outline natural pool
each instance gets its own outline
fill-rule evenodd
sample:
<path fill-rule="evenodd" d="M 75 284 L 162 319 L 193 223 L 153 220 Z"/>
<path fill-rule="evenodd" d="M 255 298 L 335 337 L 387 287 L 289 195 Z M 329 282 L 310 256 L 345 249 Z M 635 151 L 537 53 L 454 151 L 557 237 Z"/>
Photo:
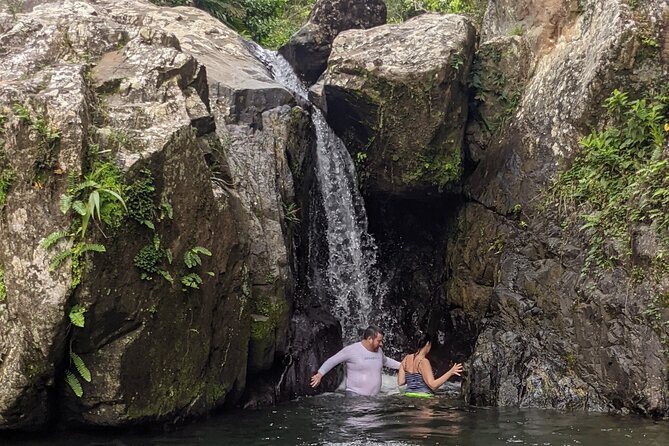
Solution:
<path fill-rule="evenodd" d="M 579 412 L 569 413 L 552 410 L 468 407 L 456 398 L 444 395 L 431 399 L 411 399 L 390 392 L 375 398 L 348 398 L 339 392 L 315 397 L 305 397 L 270 408 L 231 412 L 167 433 L 147 435 L 106 434 L 102 435 L 72 434 L 42 438 L 16 438 L 3 440 L 0 432 L 0 444 L 4 446 L 65 446 L 80 445 L 97 446 L 274 445 L 378 445 L 397 446 L 420 445 L 480 446 L 510 444 L 548 446 L 625 446 L 630 445 L 663 446 L 669 445 L 669 422 L 651 420 L 631 415 L 619 416 Z"/>

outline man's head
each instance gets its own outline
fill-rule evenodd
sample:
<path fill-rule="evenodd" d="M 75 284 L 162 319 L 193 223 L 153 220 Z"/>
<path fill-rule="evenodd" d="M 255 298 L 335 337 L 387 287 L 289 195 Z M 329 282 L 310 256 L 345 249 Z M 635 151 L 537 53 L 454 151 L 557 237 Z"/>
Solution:
<path fill-rule="evenodd" d="M 383 341 L 384 333 L 379 327 L 375 326 L 369 326 L 365 331 L 363 335 L 363 342 L 368 350 L 376 352 L 381 347 L 383 346 Z"/>

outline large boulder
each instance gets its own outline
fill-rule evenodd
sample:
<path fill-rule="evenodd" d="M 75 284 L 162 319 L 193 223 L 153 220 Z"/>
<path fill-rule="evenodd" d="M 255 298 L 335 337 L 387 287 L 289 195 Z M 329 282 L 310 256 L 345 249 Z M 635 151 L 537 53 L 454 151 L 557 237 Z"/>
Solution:
<path fill-rule="evenodd" d="M 366 29 L 385 24 L 387 11 L 385 2 L 381 0 L 318 0 L 315 5 L 306 23 L 279 51 L 294 68 L 296 73 L 308 84 L 313 84 L 325 70 L 333 41 L 340 32 L 350 29 Z"/>
<path fill-rule="evenodd" d="M 340 34 L 335 40 L 324 79 L 329 122 L 346 144 L 356 163 L 365 194 L 418 195 L 431 191 L 441 192 L 458 186 L 462 170 L 463 139 L 467 112 L 467 95 L 466 82 L 475 43 L 475 29 L 467 18 L 456 15 L 424 14 L 401 24 L 383 26 L 367 30 L 351 30 Z"/>
<path fill-rule="evenodd" d="M 650 310 L 659 321 L 667 320 L 667 311 L 657 299 L 669 291 L 666 275 L 653 273 L 653 267 L 636 259 L 628 262 L 625 251 L 611 242 L 608 247 L 618 258 L 610 269 L 592 269 L 587 258 L 591 238 L 576 214 L 576 229 L 571 231 L 564 221 L 574 217 L 567 202 L 557 207 L 549 190 L 555 177 L 579 152 L 579 138 L 609 123 L 601 105 L 615 87 L 623 89 L 635 98 L 660 87 L 661 79 L 666 79 L 668 67 L 662 60 L 661 29 L 666 29 L 668 9 L 666 2 L 654 1 L 632 11 L 625 1 L 597 0 L 567 12 L 558 2 L 491 2 L 483 29 L 483 49 L 497 44 L 519 20 L 527 25 L 519 37 L 531 48 L 535 59 L 519 58 L 525 66 L 534 67 L 526 80 L 517 79 L 523 87 L 516 107 L 477 154 L 478 164 L 465 185 L 468 202 L 457 213 L 458 228 L 451 237 L 446 271 L 450 277 L 446 302 L 460 309 L 478 334 L 464 389 L 465 399 L 474 404 L 632 411 L 661 417 L 669 414 L 666 357 L 662 345 L 669 333 L 648 315 Z M 662 250 L 653 230 L 644 227 L 633 229 L 634 256 L 657 259 Z"/>
<path fill-rule="evenodd" d="M 183 419 L 240 399 L 249 373 L 265 370 L 284 357 L 292 299 L 290 263 L 291 228 L 284 215 L 291 206 L 293 187 L 287 152 L 305 150 L 307 146 L 293 142 L 311 133 L 304 113 L 257 59 L 250 44 L 206 14 L 193 8 L 160 8 L 141 1 L 88 2 L 64 1 L 36 5 L 30 13 L 0 16 L 0 116 L 0 166 L 2 179 L 0 213 L 0 275 L 3 291 L 0 298 L 0 377 L 0 428 L 37 428 L 59 414 L 66 423 L 112 426 Z M 120 182 L 128 186 L 130 215 L 113 228 L 90 221 L 85 242 L 104 244 L 105 252 L 74 254 L 78 238 L 69 236 L 47 250 L 39 242 L 57 230 L 67 231 L 80 220 L 59 212 L 59 198 L 94 170 L 96 161 L 119 168 Z M 77 397 L 65 381 L 72 382 L 71 374 L 81 383 L 84 395 Z M 49 266 L 60 250 L 71 258 L 58 266 Z M 89 384 L 77 358 L 81 359 L 93 376 Z M 85 327 L 79 327 L 81 310 L 85 310 Z M 304 154 L 292 153 L 296 162 Z"/>

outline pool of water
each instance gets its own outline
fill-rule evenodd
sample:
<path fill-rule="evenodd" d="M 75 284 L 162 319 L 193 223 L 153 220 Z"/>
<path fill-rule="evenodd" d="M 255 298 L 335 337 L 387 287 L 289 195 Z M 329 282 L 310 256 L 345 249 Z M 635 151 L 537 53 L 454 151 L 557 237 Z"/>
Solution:
<path fill-rule="evenodd" d="M 175 446 L 196 445 L 200 446 L 239 445 L 345 445 L 350 446 L 377 445 L 398 446 L 421 445 L 480 446 L 511 444 L 547 446 L 625 446 L 629 445 L 664 446 L 669 445 L 669 422 L 650 420 L 635 416 L 617 416 L 579 412 L 573 413 L 537 409 L 477 408 L 465 406 L 459 399 L 444 395 L 429 399 L 412 399 L 396 394 L 387 394 L 374 398 L 349 398 L 338 392 L 314 397 L 306 397 L 271 408 L 230 412 L 172 432 L 153 435 L 127 435 L 120 433 L 99 435 L 73 434 L 58 436 L 7 439 L 3 440 L 0 432 L 0 444 L 8 446 L 84 445 L 91 446 Z"/>

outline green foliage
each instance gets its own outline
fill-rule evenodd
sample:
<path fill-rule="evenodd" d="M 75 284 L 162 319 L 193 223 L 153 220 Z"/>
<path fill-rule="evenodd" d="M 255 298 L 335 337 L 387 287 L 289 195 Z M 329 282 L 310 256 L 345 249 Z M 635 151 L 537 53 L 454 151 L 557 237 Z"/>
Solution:
<path fill-rule="evenodd" d="M 65 372 L 65 380 L 67 384 L 68 384 L 75 394 L 79 398 L 83 396 L 83 389 L 80 382 L 74 374 L 67 369 Z"/>
<path fill-rule="evenodd" d="M 408 184 L 421 181 L 426 182 L 435 186 L 441 191 L 447 186 L 452 183 L 458 181 L 462 172 L 462 164 L 460 148 L 451 148 L 442 153 L 429 148 L 425 153 L 419 153 L 414 161 L 415 168 L 402 176 L 402 180 Z"/>
<path fill-rule="evenodd" d="M 199 254 L 210 256 L 213 254 L 209 250 L 205 248 L 200 246 L 196 246 L 187 251 L 184 255 L 184 262 L 189 269 L 191 269 L 202 264 L 202 260 Z"/>
<path fill-rule="evenodd" d="M 166 256 L 166 250 L 161 245 L 161 240 L 158 234 L 154 234 L 152 243 L 148 244 L 141 249 L 134 258 L 133 262 L 135 266 L 142 270 L 141 278 L 145 280 L 151 280 L 151 273 L 159 273 L 161 270 L 159 266 L 162 261 Z"/>
<path fill-rule="evenodd" d="M 203 281 L 199 274 L 195 273 L 190 273 L 186 275 L 181 277 L 181 283 L 186 287 L 197 289 L 199 289 L 199 285 L 203 283 Z"/>
<path fill-rule="evenodd" d="M 288 203 L 283 203 L 283 207 L 285 220 L 289 223 L 296 224 L 300 222 L 299 214 L 300 208 L 293 202 Z"/>
<path fill-rule="evenodd" d="M 83 378 L 86 382 L 91 382 L 92 377 L 90 371 L 87 367 L 82 359 L 75 353 L 70 350 L 70 355 L 71 365 L 74 365 L 76 371 L 82 379 Z M 65 380 L 77 397 L 82 397 L 84 392 L 81 383 L 76 375 L 71 370 L 65 370 Z"/>
<path fill-rule="evenodd" d="M 197 7 L 206 11 L 243 35 L 254 40 L 263 46 L 275 49 L 288 42 L 290 38 L 305 22 L 316 0 L 195 0 L 191 3 Z M 190 0 L 150 0 L 156 4 L 166 6 L 190 5 Z"/>
<path fill-rule="evenodd" d="M 15 19 L 18 13 L 22 11 L 23 6 L 26 0 L 4 0 L 2 1 L 8 13 Z"/>
<path fill-rule="evenodd" d="M 129 216 L 135 220 L 151 229 L 155 229 L 153 221 L 156 215 L 155 194 L 155 190 L 154 179 L 152 173 L 149 169 L 144 169 L 140 171 L 141 177 L 135 181 L 128 188 L 126 193 L 128 198 L 126 200 Z M 171 205 L 167 204 L 169 207 L 169 213 L 170 219 L 172 214 Z"/>
<path fill-rule="evenodd" d="M 628 248 L 623 254 L 629 254 L 631 224 L 637 223 L 649 224 L 659 233 L 665 246 L 669 246 L 669 160 L 663 150 L 669 130 L 669 98 L 662 96 L 630 100 L 627 93 L 616 90 L 604 103 L 607 112 L 608 126 L 602 131 L 595 130 L 579 141 L 583 150 L 573 161 L 572 165 L 558 176 L 552 190 L 562 209 L 575 213 L 583 219 L 579 229 L 587 234 L 590 245 L 585 268 L 595 266 L 606 268 L 613 266 L 619 256 L 607 252 L 606 245 L 614 241 Z"/>
<path fill-rule="evenodd" d="M 213 254 L 207 249 L 200 246 L 196 246 L 187 251 L 184 255 L 184 262 L 188 269 L 192 269 L 202 264 L 202 260 L 199 254 L 210 256 Z M 189 288 L 199 289 L 199 285 L 203 283 L 201 276 L 195 272 L 191 272 L 181 277 L 180 281 L 185 287 Z M 208 275 L 213 276 L 214 274 L 207 273 Z"/>
<path fill-rule="evenodd" d="M 443 13 L 464 14 L 478 17 L 482 15 L 482 10 L 479 1 L 475 0 L 385 0 L 388 12 L 388 22 L 401 22 L 417 15 L 423 12 L 436 12 Z"/>
<path fill-rule="evenodd" d="M 87 310 L 78 303 L 71 308 L 69 313 L 69 317 L 71 324 L 77 327 L 83 328 L 85 325 L 85 319 L 84 315 Z"/>
<path fill-rule="evenodd" d="M 84 256 L 87 252 L 106 252 L 104 245 L 96 243 L 86 243 L 85 238 L 90 219 L 97 220 L 112 228 L 118 227 L 122 222 L 126 208 L 122 195 L 125 189 L 119 169 L 111 163 L 105 162 L 96 162 L 93 166 L 93 170 L 85 176 L 82 182 L 78 182 L 78 177 L 74 175 L 69 175 L 67 194 L 61 196 L 60 208 L 63 213 L 69 213 L 73 216 L 72 225 L 68 231 L 57 231 L 49 235 L 39 243 L 46 250 L 51 249 L 64 239 L 71 241 L 71 246 L 56 253 L 49 265 L 49 270 L 54 271 L 67 259 L 72 259 L 72 279 L 71 288 L 75 288 L 80 282 L 83 274 Z"/>
<path fill-rule="evenodd" d="M 14 179 L 14 174 L 13 170 L 8 168 L 0 170 L 0 211 L 6 203 L 7 195 L 12 184 Z"/>
<path fill-rule="evenodd" d="M 70 356 L 73 363 L 76 369 L 82 378 L 87 382 L 91 382 L 91 373 L 87 367 L 82 359 L 74 352 L 70 352 Z"/>
<path fill-rule="evenodd" d="M 5 272 L 4 268 L 1 264 L 0 266 L 0 302 L 2 302 L 7 299 L 5 298 L 7 297 L 5 279 Z"/>

